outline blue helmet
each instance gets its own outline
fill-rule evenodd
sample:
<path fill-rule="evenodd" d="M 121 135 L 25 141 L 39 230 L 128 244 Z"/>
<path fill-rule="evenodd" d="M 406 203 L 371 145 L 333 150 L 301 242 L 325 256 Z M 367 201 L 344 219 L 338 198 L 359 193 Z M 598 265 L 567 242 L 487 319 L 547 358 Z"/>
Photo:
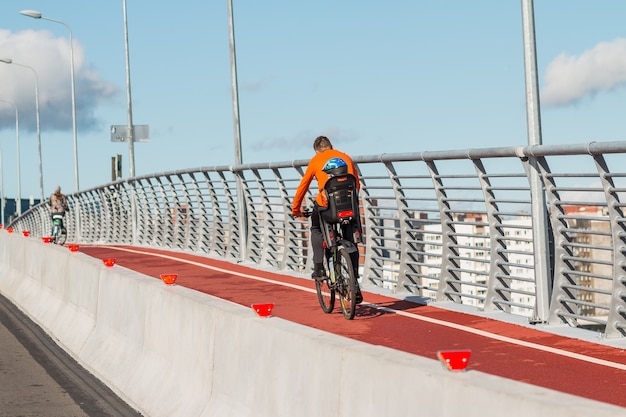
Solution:
<path fill-rule="evenodd" d="M 344 159 L 337 157 L 335 157 L 328 160 L 322 169 L 324 172 L 330 176 L 344 175 L 348 173 L 348 166 Z"/>

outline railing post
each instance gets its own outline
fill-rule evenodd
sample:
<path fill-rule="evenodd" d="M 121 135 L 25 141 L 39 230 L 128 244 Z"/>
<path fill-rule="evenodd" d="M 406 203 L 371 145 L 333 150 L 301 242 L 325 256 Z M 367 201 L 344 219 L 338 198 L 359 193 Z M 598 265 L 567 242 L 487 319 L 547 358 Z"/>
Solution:
<path fill-rule="evenodd" d="M 293 225 L 293 220 L 291 216 L 290 206 L 290 197 L 286 186 L 280 171 L 279 169 L 273 167 L 272 171 L 275 177 L 275 181 L 276 181 L 280 198 L 282 209 L 282 220 L 284 227 L 283 236 L 284 234 L 284 240 L 283 251 L 281 256 L 280 265 L 280 270 L 286 270 L 288 266 L 288 262 L 290 251 L 291 251 L 289 238 L 291 226 Z"/>
<path fill-rule="evenodd" d="M 130 239 L 132 244 L 136 245 L 138 241 L 138 219 L 137 194 L 135 186 L 136 182 L 131 180 L 128 184 L 130 189 L 131 209 L 131 234 Z"/>
<path fill-rule="evenodd" d="M 503 274 L 508 276 L 510 273 L 508 265 L 509 260 L 506 251 L 505 237 L 503 233 L 502 220 L 498 212 L 497 200 L 493 192 L 490 181 L 483 163 L 479 158 L 473 161 L 478 177 L 486 206 L 487 218 L 489 224 L 490 258 L 490 270 L 484 306 L 484 311 L 493 311 L 499 309 L 507 312 L 511 312 L 510 305 L 496 302 L 503 298 L 510 303 L 512 294 L 499 291 L 500 282 L 497 275 Z"/>
<path fill-rule="evenodd" d="M 375 282 L 374 277 L 374 270 L 372 266 L 373 262 L 372 258 L 374 253 L 372 245 L 367 243 L 373 241 L 374 236 L 373 229 L 374 223 L 372 214 L 374 210 L 369 193 L 366 180 L 365 180 L 359 171 L 360 176 L 361 186 L 359 198 L 361 202 L 362 210 L 362 224 L 364 236 L 364 255 L 362 276 L 361 283 L 361 287 L 365 288 Z"/>
<path fill-rule="evenodd" d="M 76 198 L 74 201 L 74 205 L 75 215 L 74 224 L 75 230 L 74 228 L 75 241 L 81 241 L 81 221 L 82 217 L 81 215 L 82 207 L 81 198 L 81 194 L 75 194 Z M 67 228 L 67 225 L 64 226 Z"/>
<path fill-rule="evenodd" d="M 529 174 L 531 201 L 535 271 L 536 293 L 536 304 L 534 314 L 530 321 L 534 323 L 547 322 L 549 313 L 550 287 L 550 267 L 548 253 L 549 248 L 548 239 L 548 224 L 544 192 L 537 166 L 537 160 L 532 156 L 529 160 Z M 526 89 L 527 122 L 529 147 L 542 144 L 536 54 L 535 43 L 534 15 L 533 0 L 522 0 L 523 37 Z"/>
<path fill-rule="evenodd" d="M 605 331 L 605 337 L 622 337 L 626 335 L 626 319 L 623 312 L 626 311 L 626 303 L 625 299 L 626 289 L 626 276 L 625 272 L 626 264 L 626 255 L 623 250 L 626 239 L 626 232 L 624 224 L 624 216 L 619 197 L 619 195 L 615 190 L 615 185 L 603 155 L 593 155 L 594 159 L 605 194 L 608 214 L 610 218 L 613 252 L 613 273 L 611 291 L 611 298 Z"/>
<path fill-rule="evenodd" d="M 408 208 L 404 192 L 401 185 L 395 168 L 392 162 L 384 162 L 394 194 L 398 216 L 400 240 L 400 247 L 397 284 L 396 291 L 406 291 L 407 288 L 406 283 L 414 284 L 407 276 L 408 265 L 409 239 L 408 227 L 409 223 Z"/>
<path fill-rule="evenodd" d="M 237 186 L 238 226 L 239 238 L 239 261 L 244 263 L 247 259 L 247 244 L 248 222 L 247 207 L 245 195 L 245 190 L 246 188 L 242 170 L 234 172 L 236 178 Z"/>
<path fill-rule="evenodd" d="M 449 300 L 460 303 L 461 299 L 460 295 L 462 291 L 461 280 L 458 271 L 460 267 L 458 259 L 459 257 L 455 232 L 453 213 L 447 199 L 445 188 L 436 165 L 434 161 L 426 161 L 434 186 L 434 190 L 436 195 L 440 213 L 440 218 L 442 230 L 441 240 L 442 248 L 441 269 L 436 301 L 445 301 Z"/>

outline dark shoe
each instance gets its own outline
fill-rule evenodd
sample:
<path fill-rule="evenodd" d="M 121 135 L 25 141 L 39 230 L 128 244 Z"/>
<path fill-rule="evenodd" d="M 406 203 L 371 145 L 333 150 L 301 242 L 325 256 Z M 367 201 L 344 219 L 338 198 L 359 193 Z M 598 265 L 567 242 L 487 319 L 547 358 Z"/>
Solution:
<path fill-rule="evenodd" d="M 357 291 L 355 296 L 356 302 L 357 304 L 361 304 L 363 302 L 363 298 L 362 294 L 359 287 L 358 289 L 357 287 Z"/>
<path fill-rule="evenodd" d="M 312 274 L 312 278 L 319 281 L 326 279 L 327 275 L 324 267 L 323 264 L 316 264 L 314 268 L 314 270 Z"/>

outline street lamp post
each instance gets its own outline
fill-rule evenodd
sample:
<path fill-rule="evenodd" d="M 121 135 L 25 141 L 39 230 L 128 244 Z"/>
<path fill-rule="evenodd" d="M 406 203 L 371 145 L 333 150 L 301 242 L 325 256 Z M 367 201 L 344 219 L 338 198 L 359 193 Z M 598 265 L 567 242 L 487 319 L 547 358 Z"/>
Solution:
<path fill-rule="evenodd" d="M 128 35 L 127 12 L 127 4 L 126 0 L 123 0 L 124 40 L 125 47 L 126 73 L 127 100 L 128 126 L 129 163 L 129 175 L 132 179 L 135 175 L 134 132 L 132 108 L 131 88 L 130 67 L 130 59 Z M 132 237 L 133 244 L 136 242 L 137 232 L 137 198 L 134 185 L 132 188 L 131 213 Z"/>
<path fill-rule="evenodd" d="M 73 145 L 74 147 L 74 179 L 75 191 L 78 192 L 79 188 L 78 156 L 77 141 L 76 109 L 75 90 L 74 58 L 72 31 L 69 25 L 62 21 L 44 17 L 42 16 L 41 12 L 33 10 L 21 10 L 20 14 L 37 19 L 41 19 L 50 21 L 61 24 L 66 27 L 69 33 L 70 55 L 71 88 L 72 108 Z"/>
<path fill-rule="evenodd" d="M 13 106 L 15 111 L 16 119 L 16 137 L 17 159 L 17 186 L 16 207 L 18 216 L 21 215 L 21 179 L 20 156 L 20 152 L 19 129 L 19 122 L 18 109 L 15 103 L 11 101 L 0 99 L 0 101 L 5 102 Z"/>
<path fill-rule="evenodd" d="M 534 9 L 533 0 L 522 0 L 522 20 L 524 55 L 524 62 L 526 93 L 526 103 L 528 142 L 529 147 L 542 144 L 540 109 L 534 16 Z M 548 215 L 546 207 L 546 198 L 541 178 L 538 159 L 529 157 L 529 177 L 531 194 L 533 219 L 532 225 L 534 254 L 549 253 L 548 240 Z M 534 316 L 529 319 L 533 323 L 543 323 L 548 322 L 550 314 L 551 283 L 550 285 L 551 267 L 549 257 L 540 256 L 535 258 L 535 275 L 536 291 Z"/>
<path fill-rule="evenodd" d="M 239 104 L 238 89 L 238 83 L 236 57 L 234 22 L 234 17 L 232 0 L 228 0 L 229 30 L 229 38 L 230 54 L 231 70 L 232 98 L 234 122 L 235 155 L 235 160 L 236 164 L 242 164 L 243 160 L 242 155 L 241 132 L 240 127 Z"/>
<path fill-rule="evenodd" d="M 123 0 L 124 28 L 125 53 L 126 65 L 127 102 L 128 122 L 128 133 L 129 155 L 129 173 L 130 177 L 134 177 L 135 175 L 134 135 L 133 126 L 132 105 L 131 92 L 130 69 L 130 64 L 129 47 L 128 36 L 127 13 L 126 0 Z"/>
<path fill-rule="evenodd" d="M 36 118 L 36 123 L 38 143 L 38 155 L 40 187 L 40 201 L 43 202 L 44 200 L 44 193 L 43 176 L 42 161 L 41 138 L 40 122 L 39 99 L 38 77 L 36 71 L 32 67 L 14 62 L 8 58 L 0 58 L 0 62 L 11 64 L 27 68 L 31 70 L 34 76 L 35 82 Z"/>
<path fill-rule="evenodd" d="M 235 161 L 237 165 L 243 164 L 240 122 L 239 109 L 238 84 L 236 57 L 234 19 L 233 6 L 232 0 L 228 0 L 228 15 L 229 37 L 231 72 L 233 107 L 234 129 L 235 153 Z M 236 173 L 237 183 L 238 206 L 240 226 L 240 260 L 245 262 L 247 254 L 247 214 L 243 192 L 244 188 L 242 172 Z"/>

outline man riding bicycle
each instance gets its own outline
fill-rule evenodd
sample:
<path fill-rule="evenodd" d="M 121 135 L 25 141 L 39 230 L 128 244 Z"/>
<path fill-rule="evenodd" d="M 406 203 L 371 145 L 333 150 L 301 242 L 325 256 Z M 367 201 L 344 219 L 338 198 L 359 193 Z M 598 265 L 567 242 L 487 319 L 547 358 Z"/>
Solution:
<path fill-rule="evenodd" d="M 359 175 L 355 166 L 351 158 L 346 154 L 334 149 L 329 139 L 324 136 L 320 136 L 315 139 L 313 146 L 316 155 L 310 161 L 297 189 L 293 202 L 292 209 L 292 216 L 303 219 L 302 204 L 311 182 L 314 177 L 317 181 L 319 193 L 316 197 L 314 206 L 311 215 L 311 244 L 313 251 L 313 256 L 314 270 L 311 277 L 318 280 L 327 277 L 323 261 L 324 261 L 325 251 L 323 245 L 323 237 L 320 225 L 320 216 L 319 211 L 327 206 L 327 202 L 324 198 L 324 187 L 329 177 L 327 173 L 323 170 L 329 160 L 336 158 L 343 160 L 347 166 L 348 173 L 354 176 L 356 181 L 357 191 L 360 187 Z M 354 257 L 353 262 L 355 274 L 358 278 L 358 251 Z M 357 301 L 359 304 L 362 300 L 360 289 L 357 289 Z"/>
<path fill-rule="evenodd" d="M 66 212 L 69 208 L 66 196 L 61 193 L 61 186 L 56 186 L 54 193 L 50 197 L 50 211 L 53 222 L 54 225 L 54 219 L 60 219 L 62 226 L 62 233 L 66 233 L 65 227 L 62 220 Z"/>

